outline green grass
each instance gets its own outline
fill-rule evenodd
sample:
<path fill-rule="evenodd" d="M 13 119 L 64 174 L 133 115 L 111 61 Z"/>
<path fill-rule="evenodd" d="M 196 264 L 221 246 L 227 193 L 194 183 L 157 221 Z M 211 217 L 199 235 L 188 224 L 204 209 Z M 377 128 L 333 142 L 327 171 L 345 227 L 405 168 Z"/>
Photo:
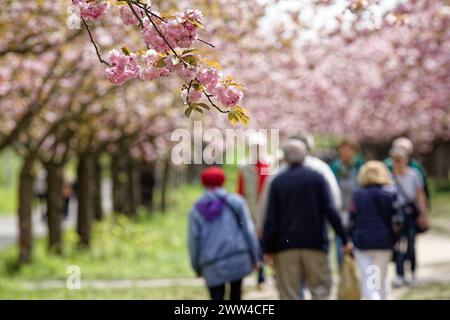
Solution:
<path fill-rule="evenodd" d="M 94 300 L 105 299 L 109 300 L 154 299 L 159 299 L 163 300 L 170 299 L 178 300 L 187 299 L 191 300 L 196 299 L 208 299 L 209 297 L 205 287 L 178 287 L 156 288 L 135 288 L 113 289 L 102 289 L 82 288 L 78 290 L 71 290 L 62 288 L 54 289 L 40 289 L 30 290 L 26 288 L 21 288 L 14 284 L 14 286 L 5 288 L 0 287 L 0 299 L 9 299 L 13 300 L 22 299 L 32 300 L 43 299 L 58 299 L 70 300 L 75 299 Z"/>
<path fill-rule="evenodd" d="M 431 284 L 423 285 L 416 288 L 410 290 L 401 297 L 402 299 L 409 300 L 450 300 L 450 283 L 433 283 Z"/>
<path fill-rule="evenodd" d="M 187 277 L 193 276 L 188 260 L 187 241 L 187 228 L 188 210 L 201 191 L 200 186 L 191 186 L 172 191 L 171 196 L 172 206 L 166 214 L 157 214 L 150 216 L 142 213 L 134 222 L 121 215 L 117 215 L 109 218 L 104 221 L 95 225 L 92 231 L 92 241 L 91 250 L 87 251 L 79 250 L 77 246 L 77 234 L 73 231 L 67 231 L 64 235 L 64 249 L 62 257 L 47 253 L 45 239 L 38 240 L 35 247 L 32 264 L 18 269 L 15 263 L 17 256 L 17 250 L 16 246 L 0 251 L 0 278 L 24 280 L 42 280 L 65 279 L 67 266 L 72 265 L 80 266 L 83 278 L 89 279 L 146 278 Z"/>
<path fill-rule="evenodd" d="M 431 216 L 433 217 L 446 218 L 450 218 L 450 191 L 442 191 L 433 194 L 431 200 Z"/>
<path fill-rule="evenodd" d="M 21 161 L 19 157 L 14 153 L 10 150 L 6 150 L 0 153 L 0 215 L 10 214 L 9 215 L 16 213 L 17 203 L 17 196 L 18 174 L 20 169 Z"/>

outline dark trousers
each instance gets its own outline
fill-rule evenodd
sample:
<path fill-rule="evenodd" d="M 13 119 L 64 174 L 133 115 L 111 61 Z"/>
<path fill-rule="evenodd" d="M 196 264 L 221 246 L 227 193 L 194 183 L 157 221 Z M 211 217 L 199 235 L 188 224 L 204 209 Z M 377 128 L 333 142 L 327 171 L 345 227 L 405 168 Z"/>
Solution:
<path fill-rule="evenodd" d="M 240 280 L 234 281 L 229 283 L 230 291 L 230 300 L 241 300 L 241 295 L 242 279 L 238 279 Z M 217 286 L 212 287 L 208 287 L 210 295 L 212 300 L 224 300 L 225 296 L 225 289 L 226 285 L 224 282 L 224 284 Z"/>
<path fill-rule="evenodd" d="M 257 279 L 257 283 L 258 285 L 264 283 L 265 281 L 265 272 L 263 263 L 261 262 L 258 270 Z M 263 242 L 260 238 L 259 242 L 260 246 L 259 255 L 260 261 L 263 261 L 263 253 L 264 255 L 263 248 Z"/>
<path fill-rule="evenodd" d="M 406 261 L 409 261 L 410 265 L 411 272 L 414 273 L 416 268 L 415 242 L 416 234 L 416 219 L 412 217 L 407 215 L 405 218 L 405 224 L 403 234 L 400 240 L 404 244 L 400 246 L 400 248 L 396 250 L 395 254 L 396 260 L 396 271 L 398 276 L 403 277 L 405 273 L 404 266 Z M 406 249 L 404 245 L 406 243 Z"/>

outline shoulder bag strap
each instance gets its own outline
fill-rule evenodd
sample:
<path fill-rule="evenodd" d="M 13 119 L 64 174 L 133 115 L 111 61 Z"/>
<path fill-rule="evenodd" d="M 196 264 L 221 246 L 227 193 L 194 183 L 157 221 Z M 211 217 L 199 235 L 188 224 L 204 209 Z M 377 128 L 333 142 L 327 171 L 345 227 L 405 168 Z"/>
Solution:
<path fill-rule="evenodd" d="M 398 180 L 397 176 L 394 173 L 393 175 L 394 181 L 397 188 L 402 195 L 407 201 L 411 203 L 415 203 L 415 201 L 412 201 L 406 193 Z"/>
<path fill-rule="evenodd" d="M 257 259 L 253 255 L 252 247 L 250 239 L 248 238 L 247 231 L 243 229 L 244 223 L 242 217 L 242 216 L 236 208 L 227 201 L 227 197 L 226 196 L 219 199 L 224 203 L 224 204 L 232 213 L 237 223 L 238 227 L 243 234 L 245 240 L 252 259 L 256 264 Z"/>

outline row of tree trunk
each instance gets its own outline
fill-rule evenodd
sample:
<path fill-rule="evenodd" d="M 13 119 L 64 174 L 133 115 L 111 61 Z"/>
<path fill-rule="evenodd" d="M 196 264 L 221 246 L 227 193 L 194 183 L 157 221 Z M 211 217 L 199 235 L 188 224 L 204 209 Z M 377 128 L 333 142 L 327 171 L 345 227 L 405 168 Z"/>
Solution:
<path fill-rule="evenodd" d="M 155 187 L 158 181 L 160 197 L 159 209 L 164 212 L 167 208 L 167 192 L 171 170 L 170 161 L 143 163 L 134 160 L 125 153 L 112 155 L 110 169 L 112 184 L 112 193 L 113 211 L 118 214 L 124 214 L 131 217 L 136 215 L 140 206 L 145 206 L 151 213 L 154 209 Z M 102 198 L 102 168 L 99 154 L 86 152 L 79 155 L 76 174 L 77 178 L 74 189 L 78 201 L 76 230 L 79 236 L 79 243 L 81 248 L 89 248 L 91 240 L 91 230 L 93 222 L 101 220 L 104 216 Z M 47 172 L 47 191 L 46 195 L 47 209 L 48 241 L 48 249 L 53 253 L 62 254 L 62 215 L 64 203 L 64 162 L 45 162 L 44 165 Z M 32 211 L 34 184 L 33 167 L 36 161 L 35 157 L 31 156 L 25 159 L 21 169 L 19 185 L 19 206 L 18 210 L 19 224 L 19 260 L 22 265 L 31 262 L 32 256 L 33 235 L 32 228 Z"/>

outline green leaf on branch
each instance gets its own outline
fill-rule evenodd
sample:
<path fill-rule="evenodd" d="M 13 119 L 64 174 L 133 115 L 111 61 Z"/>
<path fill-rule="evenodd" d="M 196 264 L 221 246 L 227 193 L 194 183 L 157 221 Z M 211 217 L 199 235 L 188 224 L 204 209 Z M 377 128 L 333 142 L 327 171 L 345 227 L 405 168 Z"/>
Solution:
<path fill-rule="evenodd" d="M 219 70 L 223 70 L 223 68 L 221 64 L 217 61 L 215 60 L 211 60 L 204 58 L 202 58 L 201 61 L 206 65 L 210 67 L 215 68 Z"/>
<path fill-rule="evenodd" d="M 241 123 L 245 126 L 247 126 L 250 120 L 246 113 L 248 112 L 242 107 L 238 105 L 236 105 L 228 114 L 228 119 L 231 124 L 236 125 L 237 123 Z"/>
<path fill-rule="evenodd" d="M 188 50 L 184 50 L 182 53 L 182 56 L 189 55 L 187 54 L 193 53 L 197 51 L 197 49 L 187 49 Z"/>
<path fill-rule="evenodd" d="M 197 103 L 196 105 L 200 107 L 201 108 L 208 110 L 210 110 L 210 106 L 209 106 L 205 103 Z"/>
<path fill-rule="evenodd" d="M 180 61 L 180 60 L 177 56 L 173 55 L 172 57 L 171 55 L 171 61 L 173 65 L 175 65 L 179 63 Z"/>
<path fill-rule="evenodd" d="M 184 113 L 187 118 L 189 118 L 191 114 L 193 109 L 192 107 L 188 107 L 185 111 Z"/>
<path fill-rule="evenodd" d="M 239 121 L 239 119 L 238 119 L 233 111 L 230 111 L 228 114 L 228 118 L 229 122 L 233 125 L 236 125 Z"/>
<path fill-rule="evenodd" d="M 192 84 L 192 88 L 193 88 L 199 91 L 204 91 L 206 89 L 204 85 L 198 82 L 193 82 Z"/>
<path fill-rule="evenodd" d="M 163 57 L 161 58 L 156 62 L 154 66 L 157 68 L 163 68 L 167 65 L 166 64 Z"/>
<path fill-rule="evenodd" d="M 199 21 L 195 19 L 196 20 L 191 21 L 196 27 L 202 30 L 204 30 L 204 28 L 203 24 Z"/>
<path fill-rule="evenodd" d="M 143 55 L 147 53 L 148 49 L 141 49 L 139 50 L 138 50 L 134 53 L 139 56 Z"/>
<path fill-rule="evenodd" d="M 198 65 L 197 58 L 193 55 L 187 55 L 182 57 L 183 61 L 187 63 L 192 66 L 196 66 Z"/>

